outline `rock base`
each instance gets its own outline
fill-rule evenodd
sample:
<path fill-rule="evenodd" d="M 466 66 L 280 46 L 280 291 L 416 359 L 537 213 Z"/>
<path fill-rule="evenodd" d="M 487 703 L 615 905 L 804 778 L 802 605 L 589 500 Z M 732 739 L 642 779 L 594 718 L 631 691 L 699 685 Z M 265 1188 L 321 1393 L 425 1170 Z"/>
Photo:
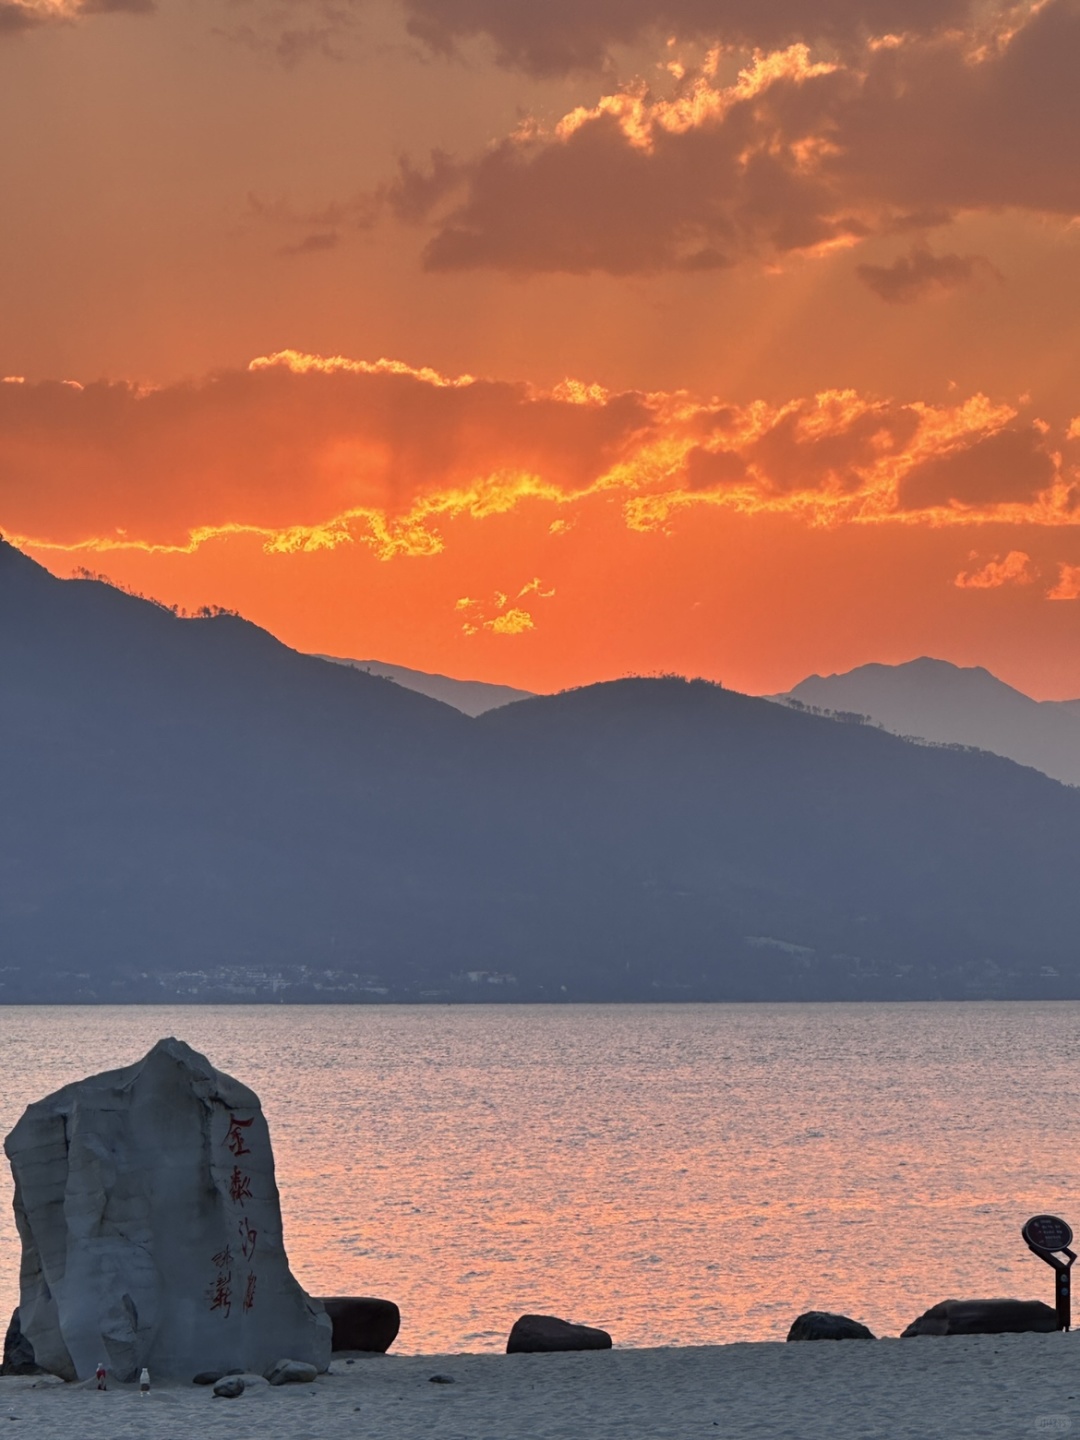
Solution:
<path fill-rule="evenodd" d="M 934 1306 L 917 1319 L 902 1332 L 902 1337 L 1025 1333 L 1029 1332 L 1048 1333 L 1058 1330 L 1056 1310 L 1042 1302 L 1003 1298 L 969 1300 L 946 1300 Z"/>
<path fill-rule="evenodd" d="M 605 1330 L 572 1323 L 552 1316 L 536 1315 L 523 1315 L 515 1322 L 507 1342 L 506 1353 L 551 1353 L 571 1351 L 604 1350 L 613 1348 L 610 1335 Z"/>
<path fill-rule="evenodd" d="M 36 1362 L 34 1349 L 28 1338 L 22 1333 L 19 1307 L 15 1308 L 4 1339 L 3 1358 L 0 1368 L 0 1376 L 17 1376 L 40 1375 L 46 1373 Z"/>
<path fill-rule="evenodd" d="M 349 1351 L 386 1353 L 399 1333 L 401 1320 L 399 1308 L 394 1302 L 371 1297 L 322 1297 L 321 1302 L 332 1322 L 332 1351 Z"/>
<path fill-rule="evenodd" d="M 875 1339 L 873 1333 L 864 1325 L 848 1317 L 830 1312 L 809 1311 L 798 1316 L 792 1325 L 786 1338 L 788 1342 L 822 1340 Z"/>

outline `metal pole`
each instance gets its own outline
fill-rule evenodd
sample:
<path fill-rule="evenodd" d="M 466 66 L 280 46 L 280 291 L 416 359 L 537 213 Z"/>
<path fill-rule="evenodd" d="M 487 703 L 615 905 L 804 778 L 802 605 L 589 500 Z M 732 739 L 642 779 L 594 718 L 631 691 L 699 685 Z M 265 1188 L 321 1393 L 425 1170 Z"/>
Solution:
<path fill-rule="evenodd" d="M 1067 1249 L 1064 1253 L 1069 1257 L 1067 1264 L 1058 1260 L 1056 1266 L 1056 1303 L 1059 1329 L 1069 1331 L 1071 1324 L 1071 1267 L 1077 1256 L 1071 1251 Z"/>
<path fill-rule="evenodd" d="M 1032 1243 L 1025 1235 L 1025 1241 L 1031 1251 L 1055 1270 L 1055 1293 L 1058 1329 L 1068 1331 L 1071 1327 L 1071 1268 L 1078 1256 L 1072 1250 L 1064 1247 L 1062 1252 L 1069 1258 L 1065 1262 L 1058 1255 L 1043 1249 Z"/>

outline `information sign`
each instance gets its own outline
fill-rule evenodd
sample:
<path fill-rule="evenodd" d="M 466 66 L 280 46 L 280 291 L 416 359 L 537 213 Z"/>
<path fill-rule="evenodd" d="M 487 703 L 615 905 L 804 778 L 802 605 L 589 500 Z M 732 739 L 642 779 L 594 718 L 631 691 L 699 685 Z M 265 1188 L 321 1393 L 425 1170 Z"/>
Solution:
<path fill-rule="evenodd" d="M 1069 1225 L 1058 1217 L 1050 1215 L 1038 1215 L 1028 1220 L 1022 1230 L 1022 1236 L 1028 1245 L 1040 1251 L 1053 1252 L 1065 1251 L 1072 1245 L 1073 1233 Z"/>
<path fill-rule="evenodd" d="M 1058 1328 L 1068 1330 L 1071 1324 L 1071 1267 L 1077 1257 L 1070 1248 L 1073 1238 L 1071 1227 L 1061 1218 L 1050 1215 L 1038 1215 L 1029 1219 L 1022 1228 L 1022 1237 L 1031 1250 L 1055 1270 L 1055 1293 Z"/>

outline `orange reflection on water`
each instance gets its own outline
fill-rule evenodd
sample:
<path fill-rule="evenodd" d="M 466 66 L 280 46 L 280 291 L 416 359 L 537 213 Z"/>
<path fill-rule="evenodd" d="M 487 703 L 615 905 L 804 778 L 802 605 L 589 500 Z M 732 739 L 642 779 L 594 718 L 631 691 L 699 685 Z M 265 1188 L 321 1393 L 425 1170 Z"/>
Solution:
<path fill-rule="evenodd" d="M 699 1344 L 783 1338 L 793 1316 L 808 1308 L 838 1309 L 894 1335 L 927 1306 L 954 1295 L 1012 1294 L 1052 1300 L 1051 1275 L 1024 1248 L 1018 1229 L 1027 1215 L 1048 1209 L 1080 1222 L 1064 1157 L 1075 1152 L 1071 1070 L 1080 1005 L 1060 1004 L 777 1006 L 92 1008 L 0 1009 L 0 1038 L 10 1065 L 2 1122 L 9 1129 L 26 1103 L 74 1077 L 135 1059 L 163 1034 L 178 1034 L 259 1092 L 272 1128 L 290 1257 L 299 1279 L 313 1294 L 377 1294 L 397 1300 L 404 1315 L 399 1350 L 426 1352 L 501 1348 L 518 1313 L 543 1310 L 604 1327 L 623 1345 Z M 0 1305 L 16 1301 L 18 1249 L 10 1219 L 0 1239 Z"/>

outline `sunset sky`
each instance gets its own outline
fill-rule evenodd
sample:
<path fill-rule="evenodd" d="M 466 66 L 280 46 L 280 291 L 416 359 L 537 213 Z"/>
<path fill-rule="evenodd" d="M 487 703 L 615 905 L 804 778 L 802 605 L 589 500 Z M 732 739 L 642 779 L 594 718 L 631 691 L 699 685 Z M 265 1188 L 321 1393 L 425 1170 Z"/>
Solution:
<path fill-rule="evenodd" d="M 433 0 L 0 0 L 0 532 L 61 576 L 85 569 L 173 605 L 233 607 L 297 647 L 547 690 L 630 673 L 697 673 L 755 693 L 785 689 L 807 674 L 926 654 L 986 667 L 1039 698 L 1080 697 L 1080 2 L 1066 0 Z"/>

